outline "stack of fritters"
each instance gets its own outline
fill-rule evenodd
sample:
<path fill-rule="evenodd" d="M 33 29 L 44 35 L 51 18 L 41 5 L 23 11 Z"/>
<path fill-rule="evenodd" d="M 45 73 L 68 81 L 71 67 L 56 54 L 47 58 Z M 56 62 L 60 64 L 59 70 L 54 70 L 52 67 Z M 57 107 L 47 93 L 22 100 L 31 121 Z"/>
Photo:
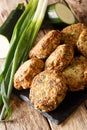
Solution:
<path fill-rule="evenodd" d="M 29 97 L 31 99 L 31 103 L 34 105 L 35 109 L 41 110 L 44 111 L 51 111 L 57 108 L 61 102 L 62 102 L 65 97 L 67 93 L 67 91 L 79 91 L 85 88 L 87 83 L 87 48 L 87 36 L 86 31 L 87 33 L 87 27 L 84 25 L 80 23 L 66 27 L 61 31 L 57 30 L 53 30 L 46 34 L 31 50 L 29 54 L 29 56 L 30 60 L 20 67 L 16 73 L 14 77 L 14 87 L 18 89 L 22 88 L 27 89 L 25 88 L 30 88 L 30 92 Z M 33 60 L 35 60 L 35 63 L 31 62 L 31 65 L 28 63 Z M 77 49 L 77 53 L 75 52 Z"/>

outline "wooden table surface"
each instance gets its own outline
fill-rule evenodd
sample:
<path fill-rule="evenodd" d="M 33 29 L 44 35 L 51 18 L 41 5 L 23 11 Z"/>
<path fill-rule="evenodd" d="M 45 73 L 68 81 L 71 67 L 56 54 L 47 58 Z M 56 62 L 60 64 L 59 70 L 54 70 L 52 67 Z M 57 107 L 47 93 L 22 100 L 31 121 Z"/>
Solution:
<path fill-rule="evenodd" d="M 16 95 L 12 94 L 10 103 L 12 108 L 12 115 L 9 121 L 7 122 L 1 122 L 0 125 L 0 130 L 87 130 L 87 101 L 84 101 L 74 113 L 66 120 L 60 125 L 57 125 L 49 120 L 48 120 L 41 115 L 40 113 L 35 110 L 33 110 L 31 106 L 25 102 L 19 99 Z M 25 4 L 26 5 L 28 1 L 26 0 L 0 0 L 0 25 L 4 22 L 11 10 L 16 7 L 16 5 L 20 2 L 24 2 Z M 53 3 L 54 2 L 58 0 L 49 0 L 49 3 Z M 43 31 L 41 31 L 39 37 L 40 35 L 40 37 L 44 35 Z M 2 60 L 0 60 L 0 67 L 2 63 Z M 47 31 L 49 30 L 44 30 Z"/>

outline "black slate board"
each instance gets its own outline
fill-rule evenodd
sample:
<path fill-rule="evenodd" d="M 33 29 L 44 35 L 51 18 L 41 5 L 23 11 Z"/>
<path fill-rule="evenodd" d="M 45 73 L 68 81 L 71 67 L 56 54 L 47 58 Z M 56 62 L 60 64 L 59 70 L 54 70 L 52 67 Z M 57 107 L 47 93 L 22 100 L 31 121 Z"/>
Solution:
<path fill-rule="evenodd" d="M 68 92 L 64 100 L 61 104 L 56 110 L 49 112 L 48 113 L 39 111 L 44 116 L 57 124 L 60 124 L 61 123 L 74 112 L 83 101 L 87 99 L 87 87 L 85 90 L 77 92 Z M 13 92 L 17 95 L 23 100 L 30 104 L 31 104 L 29 97 L 29 90 L 23 90 L 19 91 L 17 90 L 13 90 Z"/>

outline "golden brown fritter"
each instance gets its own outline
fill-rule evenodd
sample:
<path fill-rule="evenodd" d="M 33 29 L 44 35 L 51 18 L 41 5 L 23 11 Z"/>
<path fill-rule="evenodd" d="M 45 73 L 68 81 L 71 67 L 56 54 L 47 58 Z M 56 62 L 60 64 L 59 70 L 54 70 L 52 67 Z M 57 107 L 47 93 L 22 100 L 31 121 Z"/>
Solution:
<path fill-rule="evenodd" d="M 87 28 L 84 24 L 80 23 L 76 23 L 78 24 L 75 24 L 68 26 L 62 30 L 62 42 L 64 43 L 68 43 L 73 45 L 76 46 L 77 41 L 79 37 L 79 36 L 83 30 L 83 29 Z"/>
<path fill-rule="evenodd" d="M 68 85 L 69 91 L 77 91 L 82 90 L 86 87 L 84 86 L 87 85 L 87 59 L 85 57 L 81 56 L 79 57 L 75 57 L 72 61 L 70 65 L 63 71 L 63 75 L 65 76 L 67 85 Z"/>
<path fill-rule="evenodd" d="M 47 111 L 45 112 L 51 111 L 57 108 L 58 105 L 62 102 L 65 97 L 67 91 L 67 87 L 65 83 L 66 82 L 64 77 L 60 74 L 53 70 L 54 71 L 50 70 L 52 71 L 48 70 L 46 70 L 40 73 L 36 76 L 35 77 L 32 82 L 30 91 L 30 95 L 29 96 L 31 100 L 31 103 L 35 106 L 33 107 L 38 110 Z"/>
<path fill-rule="evenodd" d="M 84 29 L 80 35 L 78 40 L 77 42 L 77 46 L 78 50 L 82 53 L 83 57 L 84 55 L 87 59 L 87 29 Z"/>
<path fill-rule="evenodd" d="M 39 73 L 43 70 L 44 66 L 44 62 L 41 60 L 36 58 L 32 58 L 34 59 L 31 59 L 25 62 L 21 65 L 17 71 L 14 76 L 14 87 L 17 89 L 23 89 L 21 88 L 25 89 L 30 88 L 31 83 L 33 78 Z"/>
<path fill-rule="evenodd" d="M 36 57 L 40 59 L 46 59 L 59 44 L 60 43 L 61 35 L 60 31 L 56 30 L 51 30 L 53 31 L 50 31 L 36 44 L 31 50 L 29 54 L 30 59 L 31 58 Z"/>
<path fill-rule="evenodd" d="M 59 45 L 47 59 L 45 63 L 45 69 L 58 69 L 56 70 L 61 71 L 65 68 L 66 68 L 73 58 L 74 56 L 74 50 L 73 46 L 72 46 L 68 44 L 62 44 L 64 45 Z"/>

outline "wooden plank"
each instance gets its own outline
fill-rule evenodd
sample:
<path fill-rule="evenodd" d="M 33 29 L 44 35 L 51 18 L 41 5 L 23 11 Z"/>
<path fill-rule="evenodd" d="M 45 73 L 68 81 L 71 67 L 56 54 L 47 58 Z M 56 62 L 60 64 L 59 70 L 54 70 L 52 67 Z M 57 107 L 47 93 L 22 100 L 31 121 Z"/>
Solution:
<path fill-rule="evenodd" d="M 87 130 L 87 101 L 84 102 L 69 118 L 64 122 L 60 125 L 56 125 L 52 122 L 49 119 L 49 124 L 47 121 L 42 115 L 35 110 L 29 105 L 23 101 L 20 100 L 16 95 L 12 95 L 11 98 L 10 104 L 12 108 L 12 115 L 9 121 L 10 122 L 4 122 L 0 123 L 0 130 L 51 130 L 49 129 L 56 130 Z M 17 6 L 18 2 L 24 2 L 26 5 L 26 1 L 24 0 L 0 0 L 0 25 L 2 24 L 7 17 L 11 10 Z M 40 32 L 37 39 L 38 40 L 42 37 L 45 35 L 43 34 L 49 31 L 49 27 L 48 29 L 41 31 Z M 59 1 L 57 0 L 49 0 L 49 4 Z M 0 65 L 1 65 L 3 60 L 0 60 Z M 50 123 L 50 127 L 49 125 Z"/>

